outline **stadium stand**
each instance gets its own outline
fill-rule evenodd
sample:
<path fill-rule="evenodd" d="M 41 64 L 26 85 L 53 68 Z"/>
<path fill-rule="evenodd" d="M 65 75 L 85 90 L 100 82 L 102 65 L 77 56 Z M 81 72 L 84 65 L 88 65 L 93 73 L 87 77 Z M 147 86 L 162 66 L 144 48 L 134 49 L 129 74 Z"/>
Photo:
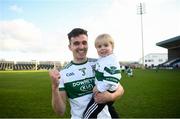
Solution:
<path fill-rule="evenodd" d="M 0 61 L 0 70 L 12 70 L 13 68 L 14 62 L 12 61 Z"/>
<path fill-rule="evenodd" d="M 158 43 L 156 43 L 156 45 L 161 47 L 169 49 L 168 50 L 168 61 L 160 65 L 164 67 L 180 68 L 180 36 L 176 36 L 176 37 L 171 38 L 164 41 L 162 41 Z"/>
<path fill-rule="evenodd" d="M 161 65 L 168 66 L 173 66 L 177 64 L 179 61 L 180 63 L 180 58 L 176 58 L 176 59 L 171 60 L 164 63 Z"/>
<path fill-rule="evenodd" d="M 60 63 L 62 62 L 56 61 L 47 61 L 33 62 L 35 61 L 29 62 L 18 62 L 10 61 L 0 60 L 0 70 L 48 70 L 56 68 L 57 69 L 59 70 L 64 66 Z"/>

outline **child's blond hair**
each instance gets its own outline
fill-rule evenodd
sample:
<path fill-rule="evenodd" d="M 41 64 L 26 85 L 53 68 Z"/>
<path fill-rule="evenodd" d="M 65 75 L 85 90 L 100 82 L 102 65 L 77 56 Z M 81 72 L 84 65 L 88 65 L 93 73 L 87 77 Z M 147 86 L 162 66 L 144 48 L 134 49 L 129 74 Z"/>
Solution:
<path fill-rule="evenodd" d="M 110 42 L 110 45 L 111 43 L 113 50 L 114 48 L 114 41 L 112 37 L 108 34 L 102 34 L 98 36 L 95 40 L 95 47 L 97 47 L 97 44 L 100 42 Z"/>

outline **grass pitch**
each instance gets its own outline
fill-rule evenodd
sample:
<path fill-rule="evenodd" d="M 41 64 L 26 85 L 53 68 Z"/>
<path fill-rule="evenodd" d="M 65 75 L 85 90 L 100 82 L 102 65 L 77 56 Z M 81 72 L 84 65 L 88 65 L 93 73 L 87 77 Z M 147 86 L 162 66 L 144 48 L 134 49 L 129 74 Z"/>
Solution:
<path fill-rule="evenodd" d="M 125 90 L 125 92 L 122 98 L 118 99 L 114 104 L 116 109 L 120 115 L 120 117 L 125 118 L 129 117 L 134 118 L 138 117 L 145 118 L 153 117 L 158 118 L 174 118 L 180 117 L 180 70 L 160 70 L 156 72 L 155 70 L 134 70 L 134 77 L 127 77 L 123 72 L 121 82 Z M 0 71 L 0 118 L 35 118 L 54 118 L 58 117 L 53 111 L 51 107 L 51 88 L 49 76 L 47 71 Z M 70 117 L 69 105 L 68 104 L 66 113 L 63 118 Z"/>

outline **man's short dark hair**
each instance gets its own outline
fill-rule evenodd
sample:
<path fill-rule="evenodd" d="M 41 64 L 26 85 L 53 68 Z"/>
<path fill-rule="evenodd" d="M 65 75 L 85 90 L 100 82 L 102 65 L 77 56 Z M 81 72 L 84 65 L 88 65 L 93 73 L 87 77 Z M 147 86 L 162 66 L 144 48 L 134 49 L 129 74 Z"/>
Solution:
<path fill-rule="evenodd" d="M 69 34 L 68 32 L 68 36 L 69 42 L 73 36 L 74 37 L 75 37 L 83 34 L 87 36 L 88 36 L 87 31 L 81 28 L 74 28 Z"/>

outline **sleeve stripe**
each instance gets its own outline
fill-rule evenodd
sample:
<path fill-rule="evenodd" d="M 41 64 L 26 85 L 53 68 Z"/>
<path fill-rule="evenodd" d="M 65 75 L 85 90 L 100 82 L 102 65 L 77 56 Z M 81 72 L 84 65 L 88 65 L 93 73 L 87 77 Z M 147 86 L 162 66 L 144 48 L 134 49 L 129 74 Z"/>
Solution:
<path fill-rule="evenodd" d="M 65 91 L 65 88 L 59 88 L 59 91 Z"/>
<path fill-rule="evenodd" d="M 104 77 L 103 81 L 104 80 L 112 82 L 118 83 L 120 79 L 113 77 Z"/>

